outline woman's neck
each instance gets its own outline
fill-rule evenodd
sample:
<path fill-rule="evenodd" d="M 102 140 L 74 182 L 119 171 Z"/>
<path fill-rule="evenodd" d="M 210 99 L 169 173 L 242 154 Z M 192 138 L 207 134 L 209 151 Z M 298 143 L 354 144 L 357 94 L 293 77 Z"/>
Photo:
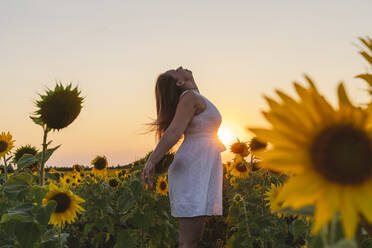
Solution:
<path fill-rule="evenodd" d="M 195 88 L 194 86 L 193 88 L 185 89 L 188 90 L 196 90 L 198 93 L 199 91 L 197 87 Z"/>

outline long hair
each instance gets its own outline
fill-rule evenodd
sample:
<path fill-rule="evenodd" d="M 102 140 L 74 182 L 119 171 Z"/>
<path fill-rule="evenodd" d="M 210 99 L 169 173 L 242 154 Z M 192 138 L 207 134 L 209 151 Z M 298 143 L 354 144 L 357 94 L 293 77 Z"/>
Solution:
<path fill-rule="evenodd" d="M 177 79 L 171 75 L 163 73 L 158 76 L 155 86 L 155 90 L 156 108 L 157 118 L 151 122 L 146 124 L 150 126 L 150 132 L 155 130 L 155 140 L 159 141 L 162 136 L 167 128 L 168 128 L 174 117 L 178 103 L 182 90 L 176 85 Z"/>

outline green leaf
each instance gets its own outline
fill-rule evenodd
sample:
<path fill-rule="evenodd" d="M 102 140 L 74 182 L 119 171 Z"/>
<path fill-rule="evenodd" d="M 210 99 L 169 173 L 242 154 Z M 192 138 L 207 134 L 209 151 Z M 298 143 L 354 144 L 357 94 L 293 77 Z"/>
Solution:
<path fill-rule="evenodd" d="M 43 126 L 44 124 L 41 118 L 32 116 L 29 117 L 33 120 L 34 123 L 38 125 Z"/>
<path fill-rule="evenodd" d="M 44 163 L 48 161 L 51 156 L 61 145 L 59 145 L 55 147 L 50 149 L 47 149 L 45 153 Z M 38 153 L 36 156 L 40 162 L 41 160 L 42 152 Z"/>
<path fill-rule="evenodd" d="M 25 172 L 15 175 L 14 175 L 7 180 L 3 187 L 4 190 L 6 194 L 10 197 L 16 197 L 20 195 L 21 193 L 25 193 L 30 187 L 31 184 L 33 180 L 33 176 L 30 174 Z"/>
<path fill-rule="evenodd" d="M 367 239 L 362 242 L 361 247 L 362 248 L 372 248 L 372 238 L 368 239 Z"/>
<path fill-rule="evenodd" d="M 55 208 L 57 205 L 56 201 L 48 201 L 47 205 L 43 206 L 38 206 L 33 209 L 33 212 L 37 220 L 41 225 L 45 227 L 47 226 L 50 219 L 52 213 L 54 212 Z"/>
<path fill-rule="evenodd" d="M 293 223 L 293 232 L 294 240 L 298 240 L 298 238 L 299 238 L 307 232 L 308 228 L 308 227 L 303 221 L 299 220 L 295 220 Z"/>
<path fill-rule="evenodd" d="M 33 221 L 33 217 L 31 211 L 34 207 L 34 205 L 32 204 L 24 204 L 8 210 L 7 213 L 3 214 L 1 218 L 1 223 L 5 223 L 11 220 L 15 220 L 24 222 L 28 222 Z"/>
<path fill-rule="evenodd" d="M 345 239 L 343 239 L 341 240 L 331 247 L 334 248 L 357 248 L 357 244 L 356 244 L 355 240 Z"/>
<path fill-rule="evenodd" d="M 6 213 L 1 216 L 1 224 L 6 223 L 13 220 L 20 222 L 32 222 L 33 220 L 33 216 L 26 213 Z"/>
<path fill-rule="evenodd" d="M 137 231 L 132 229 L 127 229 L 119 232 L 118 231 L 118 235 L 116 235 L 117 239 L 114 248 L 132 248 L 136 247 L 137 243 Z"/>
<path fill-rule="evenodd" d="M 59 181 L 59 177 L 58 179 L 56 175 L 51 173 L 45 172 L 45 178 L 47 179 L 51 179 L 57 181 Z"/>
<path fill-rule="evenodd" d="M 91 224 L 87 223 L 84 225 L 83 233 L 85 237 L 86 236 L 88 235 L 88 234 L 91 230 L 93 226 Z"/>
<path fill-rule="evenodd" d="M 40 240 L 41 234 L 39 225 L 35 222 L 26 222 L 24 223 L 17 223 L 15 229 L 15 234 L 19 242 L 21 247 L 28 248 L 33 247 L 36 242 Z"/>
<path fill-rule="evenodd" d="M 297 210 L 290 208 L 289 207 L 280 209 L 274 213 L 278 212 L 283 213 L 287 213 L 291 215 L 299 215 L 312 216 L 314 215 L 315 207 L 313 206 L 308 206 L 301 208 Z"/>
<path fill-rule="evenodd" d="M 16 174 L 9 178 L 6 184 L 4 185 L 10 184 L 17 181 L 22 181 L 28 184 L 29 185 L 31 185 L 33 181 L 33 175 L 29 173 L 25 172 L 21 172 L 23 173 Z"/>
<path fill-rule="evenodd" d="M 49 190 L 47 185 L 42 186 L 38 185 L 33 185 L 31 188 L 30 193 L 33 197 L 36 203 L 40 205 L 42 204 L 42 200 L 45 196 L 46 194 Z"/>
<path fill-rule="evenodd" d="M 18 160 L 17 165 L 17 169 L 19 170 L 25 167 L 31 166 L 37 162 L 38 162 L 38 158 L 31 154 L 28 154 L 26 153 Z"/>

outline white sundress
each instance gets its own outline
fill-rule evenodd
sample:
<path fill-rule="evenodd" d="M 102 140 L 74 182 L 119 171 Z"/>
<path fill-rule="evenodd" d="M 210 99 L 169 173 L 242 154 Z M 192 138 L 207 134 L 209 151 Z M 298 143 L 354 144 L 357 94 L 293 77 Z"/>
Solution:
<path fill-rule="evenodd" d="M 221 152 L 225 151 L 226 147 L 219 139 L 217 134 L 222 118 L 216 107 L 205 97 L 196 91 L 193 91 L 201 96 L 206 102 L 207 106 L 205 110 L 197 115 L 193 116 L 184 133 L 184 139 L 182 143 L 179 147 L 168 170 L 168 189 L 170 202 L 171 214 L 174 217 L 192 217 L 204 215 L 223 215 L 222 197 L 223 183 L 223 170 L 221 158 Z M 185 90 L 180 97 L 189 90 Z"/>

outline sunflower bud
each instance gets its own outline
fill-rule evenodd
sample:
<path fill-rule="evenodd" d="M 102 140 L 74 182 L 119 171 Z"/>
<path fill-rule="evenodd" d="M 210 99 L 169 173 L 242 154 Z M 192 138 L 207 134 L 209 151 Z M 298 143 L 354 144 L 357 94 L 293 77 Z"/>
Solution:
<path fill-rule="evenodd" d="M 59 130 L 64 128 L 71 124 L 76 118 L 79 114 L 81 110 L 82 106 L 83 98 L 79 96 L 80 92 L 77 88 L 71 89 L 71 83 L 64 88 L 62 84 L 57 84 L 54 90 L 48 89 L 45 95 L 40 95 L 41 98 L 42 99 L 36 102 L 37 107 L 39 108 L 34 114 L 39 116 L 31 117 L 33 120 L 38 119 L 42 123 L 46 124 L 50 129 L 54 129 Z"/>

